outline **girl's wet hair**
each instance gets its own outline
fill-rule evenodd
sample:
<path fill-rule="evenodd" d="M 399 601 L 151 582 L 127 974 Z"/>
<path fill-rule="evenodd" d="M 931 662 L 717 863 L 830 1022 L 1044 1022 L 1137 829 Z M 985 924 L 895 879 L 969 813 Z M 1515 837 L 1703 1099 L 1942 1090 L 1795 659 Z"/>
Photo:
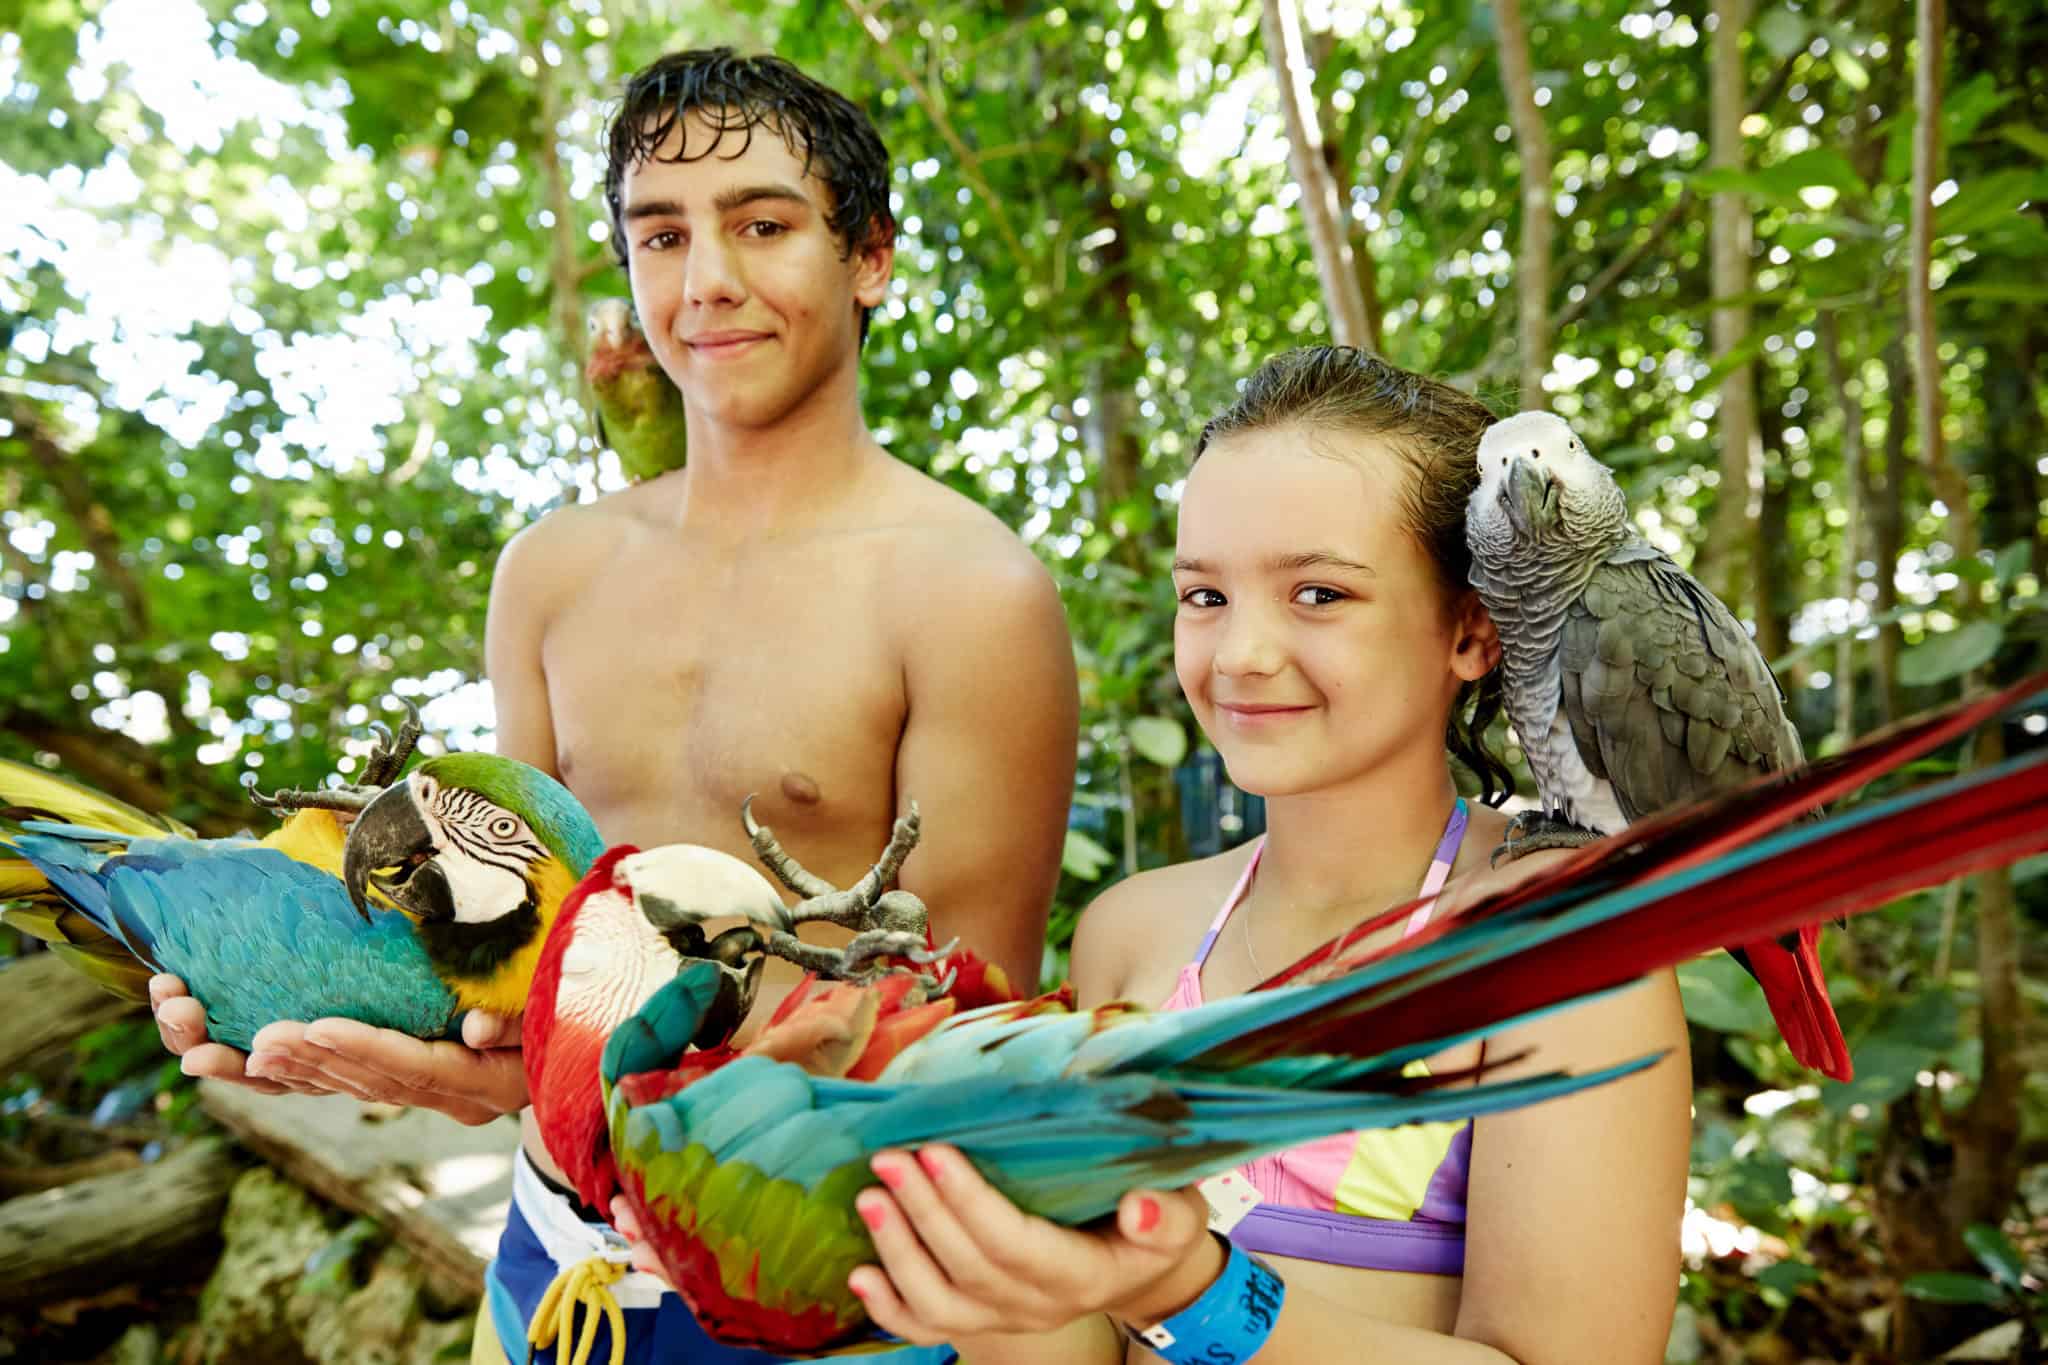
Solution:
<path fill-rule="evenodd" d="M 663 161 L 693 161 L 710 154 L 741 155 L 758 127 L 780 136 L 828 190 L 831 202 L 828 223 L 848 253 L 894 239 L 895 225 L 889 205 L 890 158 L 872 122 L 857 105 L 783 59 L 771 55 L 743 56 L 730 47 L 672 52 L 631 76 L 605 135 L 607 158 L 605 190 L 614 251 L 622 264 L 629 264 L 621 201 L 625 179 L 632 168 L 656 156 L 684 119 L 694 113 L 720 132 L 720 138 L 692 156 L 662 156 Z M 862 309 L 861 334 L 865 340 L 871 310 Z M 726 136 L 737 137 L 737 146 L 725 146 Z"/>
<path fill-rule="evenodd" d="M 1295 425 L 1312 431 L 1340 431 L 1379 439 L 1409 464 L 1401 508 L 1403 521 L 1437 567 L 1447 599 L 1469 593 L 1470 552 L 1465 537 L 1465 504 L 1478 483 L 1476 448 L 1482 433 L 1498 419 L 1480 400 L 1449 385 L 1402 369 L 1373 354 L 1345 345 L 1295 349 L 1270 359 L 1253 374 L 1234 403 L 1205 426 L 1195 449 L 1196 459 L 1216 440 L 1235 434 Z M 1502 708 L 1502 675 L 1498 668 L 1459 689 L 1447 726 L 1446 747 L 1480 782 L 1482 801 L 1498 806 L 1514 791 L 1514 776 L 1504 760 L 1486 747 L 1485 733 Z"/>

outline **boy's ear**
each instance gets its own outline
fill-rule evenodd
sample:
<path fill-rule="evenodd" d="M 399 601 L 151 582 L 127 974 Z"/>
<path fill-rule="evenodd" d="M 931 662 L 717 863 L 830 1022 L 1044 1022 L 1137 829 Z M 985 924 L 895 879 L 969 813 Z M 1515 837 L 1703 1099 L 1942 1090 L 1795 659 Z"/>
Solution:
<path fill-rule="evenodd" d="M 857 302 L 864 308 L 877 308 L 886 301 L 888 284 L 892 276 L 895 247 L 895 226 L 893 222 L 877 221 L 871 227 L 866 242 L 853 251 L 854 289 Z"/>
<path fill-rule="evenodd" d="M 1452 658 L 1452 671 L 1463 681 L 1477 681 L 1499 664 L 1503 652 L 1497 628 L 1476 592 L 1468 590 L 1462 595 L 1457 611 Z"/>

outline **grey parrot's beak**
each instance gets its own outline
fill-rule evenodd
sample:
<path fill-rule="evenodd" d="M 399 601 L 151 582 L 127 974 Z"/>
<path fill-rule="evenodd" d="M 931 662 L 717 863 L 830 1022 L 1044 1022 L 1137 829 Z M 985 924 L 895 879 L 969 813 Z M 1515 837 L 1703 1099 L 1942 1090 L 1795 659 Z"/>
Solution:
<path fill-rule="evenodd" d="M 452 920 L 454 913 L 453 897 L 444 874 L 432 858 L 437 851 L 424 818 L 412 796 L 409 783 L 400 780 L 370 802 L 352 824 L 344 848 L 343 877 L 351 901 L 367 921 L 369 888 L 373 885 L 407 911 L 424 920 Z"/>
<path fill-rule="evenodd" d="M 1541 528 L 1555 518 L 1556 479 L 1531 460 L 1517 456 L 1512 457 L 1503 490 L 1503 502 L 1518 531 L 1525 532 Z"/>

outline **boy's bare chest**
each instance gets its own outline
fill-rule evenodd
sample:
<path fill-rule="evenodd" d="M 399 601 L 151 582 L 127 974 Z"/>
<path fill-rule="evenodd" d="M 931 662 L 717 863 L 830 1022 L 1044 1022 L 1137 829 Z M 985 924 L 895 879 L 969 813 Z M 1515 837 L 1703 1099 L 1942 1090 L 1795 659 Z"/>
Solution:
<path fill-rule="evenodd" d="M 549 624 L 542 651 L 560 773 L 593 814 L 607 839 L 644 844 L 682 839 L 741 849 L 739 805 L 746 796 L 801 857 L 810 849 L 821 875 L 834 876 L 829 864 L 858 857 L 893 816 L 895 756 L 907 709 L 890 596 L 875 568 L 815 548 L 722 561 L 708 556 L 623 553 Z"/>

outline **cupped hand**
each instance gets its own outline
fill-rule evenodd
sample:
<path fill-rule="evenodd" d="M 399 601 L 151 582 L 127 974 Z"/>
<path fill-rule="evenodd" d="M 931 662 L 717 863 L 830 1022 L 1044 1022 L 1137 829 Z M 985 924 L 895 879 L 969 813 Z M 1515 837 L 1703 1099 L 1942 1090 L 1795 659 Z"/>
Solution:
<path fill-rule="evenodd" d="M 182 1072 L 186 1075 L 229 1082 L 266 1094 L 279 1094 L 304 1090 L 286 1079 L 252 1076 L 247 1072 L 248 1055 L 236 1048 L 210 1040 L 208 1022 L 202 1004 L 190 995 L 181 979 L 167 974 L 156 974 L 148 982 L 149 999 L 162 1044 L 169 1053 L 180 1058 Z"/>
<path fill-rule="evenodd" d="M 847 1281 L 877 1325 L 908 1343 L 934 1344 L 978 1336 L 1049 1332 L 1096 1312 L 1147 1325 L 1178 1311 L 1199 1296 L 1221 1271 L 1225 1252 L 1206 1231 L 1207 1205 L 1196 1190 L 1128 1192 L 1111 1221 L 1097 1229 L 1075 1230 L 1023 1212 L 986 1181 L 955 1148 L 935 1145 L 911 1152 L 878 1152 L 870 1164 L 886 1188 L 863 1190 L 855 1205 L 869 1226 L 880 1264 L 857 1267 Z"/>
<path fill-rule="evenodd" d="M 367 1101 L 428 1108 L 472 1126 L 523 1108 L 528 1100 L 517 1018 L 471 1012 L 463 1018 L 462 1041 L 428 1040 L 346 1019 L 272 1022 L 254 1035 L 250 1054 L 208 1040 L 204 1010 L 176 977 L 156 976 L 149 985 L 161 1037 L 187 1074 L 231 1081 L 267 1093 L 341 1093 Z"/>
<path fill-rule="evenodd" d="M 637 1218 L 623 1195 L 615 1195 L 609 1204 L 613 1227 L 630 1243 L 630 1263 L 635 1269 L 653 1276 L 672 1289 L 674 1285 L 668 1279 L 658 1256 L 650 1246 L 641 1240 L 642 1234 Z"/>

